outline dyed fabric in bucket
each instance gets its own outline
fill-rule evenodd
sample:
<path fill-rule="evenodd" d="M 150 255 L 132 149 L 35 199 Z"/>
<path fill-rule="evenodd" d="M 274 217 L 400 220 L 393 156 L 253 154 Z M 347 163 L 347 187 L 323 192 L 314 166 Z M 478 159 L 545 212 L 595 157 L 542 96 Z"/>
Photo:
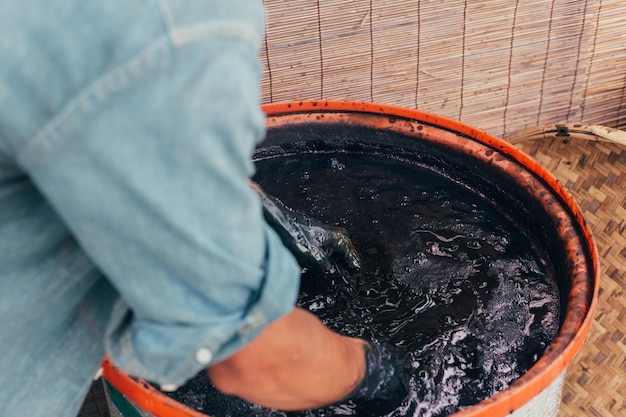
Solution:
<path fill-rule="evenodd" d="M 544 218 L 523 195 L 516 195 L 507 182 L 497 180 L 487 167 L 477 166 L 436 146 L 410 143 L 399 137 L 348 139 L 329 131 L 303 141 L 297 138 L 308 135 L 305 127 L 296 134 L 289 132 L 289 141 L 259 149 L 256 155 L 257 174 L 255 178 L 267 192 L 282 200 L 288 206 L 326 223 L 346 227 L 362 259 L 362 270 L 351 275 L 339 269 L 323 276 L 303 270 L 299 305 L 315 313 L 331 328 L 343 334 L 361 337 L 390 346 L 405 357 L 404 366 L 411 370 L 410 393 L 389 416 L 445 416 L 475 404 L 508 387 L 538 360 L 559 330 L 563 279 L 552 248 L 554 237 Z M 320 410 L 286 413 L 266 410 L 217 392 L 202 373 L 170 396 L 188 406 L 212 416 L 313 416 L 364 415 L 355 404 L 341 404 Z M 280 128 L 269 135 L 281 136 Z"/>

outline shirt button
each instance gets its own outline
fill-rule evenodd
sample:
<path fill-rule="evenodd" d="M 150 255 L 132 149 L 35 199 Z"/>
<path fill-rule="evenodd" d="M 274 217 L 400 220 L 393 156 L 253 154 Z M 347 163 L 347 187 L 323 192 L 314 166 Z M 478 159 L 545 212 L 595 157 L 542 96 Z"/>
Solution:
<path fill-rule="evenodd" d="M 97 371 L 93 377 L 93 380 L 96 381 L 100 379 L 102 377 L 103 373 L 103 368 L 101 367 L 99 367 Z"/>
<path fill-rule="evenodd" d="M 160 386 L 160 390 L 164 392 L 173 392 L 178 390 L 179 386 L 175 384 L 161 384 Z"/>
<path fill-rule="evenodd" d="M 208 365 L 211 361 L 213 357 L 213 355 L 211 351 L 207 348 L 202 347 L 198 349 L 195 354 L 195 358 L 197 362 L 203 365 Z"/>

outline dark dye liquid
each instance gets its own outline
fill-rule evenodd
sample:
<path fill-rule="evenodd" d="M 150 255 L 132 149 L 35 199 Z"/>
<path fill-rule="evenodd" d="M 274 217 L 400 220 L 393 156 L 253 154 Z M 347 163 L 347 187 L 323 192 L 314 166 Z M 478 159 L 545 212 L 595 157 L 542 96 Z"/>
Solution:
<path fill-rule="evenodd" d="M 286 205 L 327 223 L 346 227 L 362 259 L 362 270 L 351 274 L 335 272 L 320 276 L 304 270 L 298 304 L 316 314 L 329 327 L 340 333 L 386 344 L 401 352 L 411 372 L 410 395 L 388 416 L 445 416 L 477 403 L 506 388 L 529 369 L 552 341 L 559 328 L 559 299 L 554 269 L 538 238 L 529 235 L 510 213 L 467 184 L 403 157 L 404 152 L 352 151 L 336 147 L 313 146 L 317 151 L 287 152 L 277 146 L 261 152 L 255 179 L 267 192 L 282 200 Z M 191 407 L 216 417 L 235 416 L 318 416 L 356 415 L 350 404 L 311 411 L 287 413 L 263 409 L 217 392 L 202 373 L 171 396 Z"/>

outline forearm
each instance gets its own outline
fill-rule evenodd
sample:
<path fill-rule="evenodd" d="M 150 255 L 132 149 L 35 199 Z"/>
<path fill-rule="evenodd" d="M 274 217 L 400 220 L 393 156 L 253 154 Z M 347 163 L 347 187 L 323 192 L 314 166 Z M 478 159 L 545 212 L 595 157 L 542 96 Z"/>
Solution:
<path fill-rule="evenodd" d="M 248 401 L 270 408 L 285 410 L 299 410 L 322 407 L 340 400 L 352 392 L 362 380 L 365 370 L 364 342 L 362 340 L 341 336 L 326 328 L 313 314 L 296 307 L 292 312 L 273 323 L 264 330 L 258 338 L 225 360 L 212 366 L 208 370 L 209 375 L 216 387 L 226 393 L 238 396 Z"/>

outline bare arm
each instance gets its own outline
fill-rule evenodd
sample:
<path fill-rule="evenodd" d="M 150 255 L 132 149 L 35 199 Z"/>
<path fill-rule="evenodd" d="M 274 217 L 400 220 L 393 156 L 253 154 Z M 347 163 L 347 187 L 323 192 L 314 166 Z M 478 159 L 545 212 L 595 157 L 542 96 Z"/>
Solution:
<path fill-rule="evenodd" d="M 365 373 L 364 341 L 339 335 L 326 328 L 314 315 L 303 309 L 295 308 L 292 312 L 268 326 L 259 337 L 225 360 L 212 366 L 208 370 L 209 376 L 217 388 L 226 393 L 238 396 L 248 401 L 270 408 L 285 410 L 299 410 L 322 407 L 336 402 L 344 398 L 354 390 L 362 380 Z"/>

